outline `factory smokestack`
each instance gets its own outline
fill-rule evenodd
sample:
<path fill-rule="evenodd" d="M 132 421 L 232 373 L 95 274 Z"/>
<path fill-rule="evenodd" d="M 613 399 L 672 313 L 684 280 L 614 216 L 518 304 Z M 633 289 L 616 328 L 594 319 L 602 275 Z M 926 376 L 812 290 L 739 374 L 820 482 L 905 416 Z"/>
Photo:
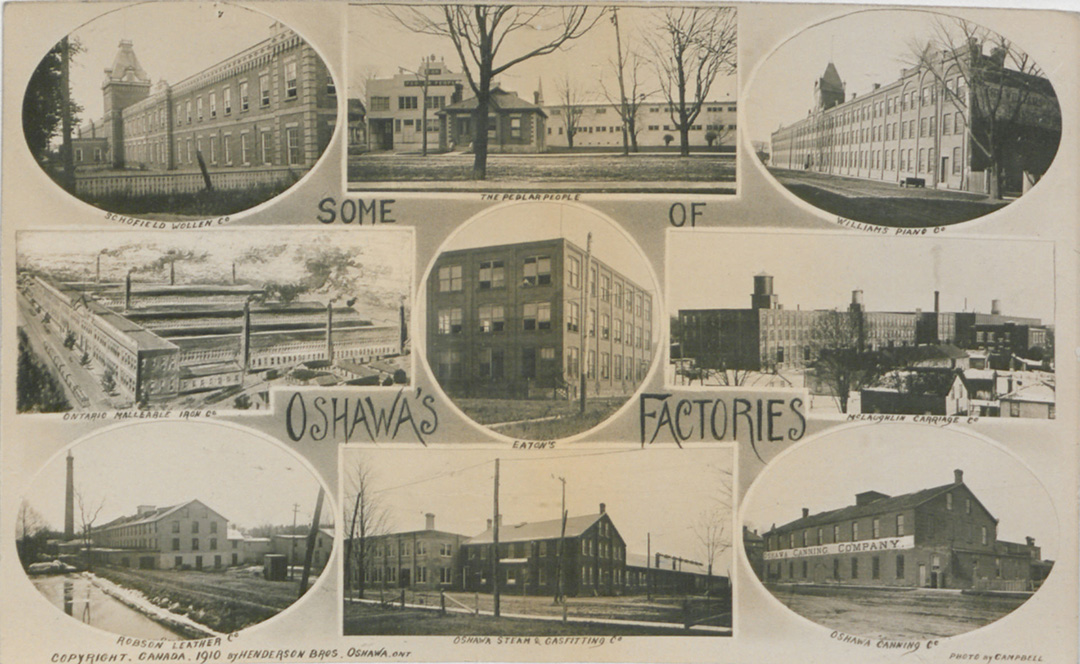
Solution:
<path fill-rule="evenodd" d="M 95 282 L 100 284 L 101 276 L 101 254 L 99 253 L 96 260 L 96 277 Z"/>
<path fill-rule="evenodd" d="M 64 528 L 64 537 L 65 541 L 71 541 L 74 537 L 74 491 L 73 468 L 73 457 L 71 451 L 69 450 L 66 461 L 65 515 Z"/>
<path fill-rule="evenodd" d="M 250 299 L 244 302 L 241 337 L 241 354 L 243 373 L 246 374 L 249 368 L 250 356 Z"/>
<path fill-rule="evenodd" d="M 333 362 L 334 358 L 333 342 L 332 337 L 333 311 L 333 299 L 327 304 L 326 327 L 326 357 L 329 362 Z"/>
<path fill-rule="evenodd" d="M 124 306 L 125 312 L 131 308 L 131 273 L 130 271 L 126 274 L 125 281 L 125 291 Z"/>
<path fill-rule="evenodd" d="M 399 308 L 400 328 L 400 347 L 399 352 L 404 354 L 408 338 L 408 328 L 406 319 L 405 302 L 403 297 Z"/>
<path fill-rule="evenodd" d="M 940 313 L 940 291 L 934 290 L 934 310 L 935 314 Z"/>
<path fill-rule="evenodd" d="M 236 264 L 234 260 L 232 263 L 232 282 L 234 286 L 237 282 L 237 279 Z"/>
<path fill-rule="evenodd" d="M 175 260 L 170 261 L 170 285 L 175 285 Z"/>

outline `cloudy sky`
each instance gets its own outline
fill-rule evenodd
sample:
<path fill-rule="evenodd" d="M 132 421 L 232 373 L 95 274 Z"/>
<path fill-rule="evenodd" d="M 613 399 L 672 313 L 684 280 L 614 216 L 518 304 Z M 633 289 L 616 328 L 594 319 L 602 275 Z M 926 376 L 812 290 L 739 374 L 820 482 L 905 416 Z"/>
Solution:
<path fill-rule="evenodd" d="M 848 99 L 853 93 L 862 96 L 872 91 L 874 82 L 884 86 L 897 80 L 903 68 L 911 66 L 913 58 L 909 44 L 912 40 L 925 40 L 934 33 L 936 23 L 943 20 L 945 25 L 954 25 L 955 19 L 942 14 L 919 10 L 865 10 L 842 15 L 807 28 L 782 44 L 760 67 L 750 83 L 744 100 L 748 112 L 744 116 L 752 141 L 766 141 L 781 124 L 788 125 L 805 117 L 813 105 L 814 83 L 823 73 L 831 60 L 845 84 Z"/>
<path fill-rule="evenodd" d="M 71 81 L 75 100 L 85 108 L 80 119 L 99 121 L 103 113 L 102 90 L 105 69 L 111 67 L 122 39 L 130 40 L 140 64 L 154 84 L 163 78 L 170 84 L 175 84 L 269 37 L 274 20 L 262 13 L 219 2 L 145 2 L 109 12 L 74 30 L 69 36 L 79 40 L 85 50 L 74 57 L 71 67 Z"/>
<path fill-rule="evenodd" d="M 747 498 L 743 523 L 761 532 L 800 518 L 803 506 L 812 514 L 853 505 L 855 493 L 873 490 L 894 496 L 953 483 L 955 469 L 962 469 L 964 483 L 999 522 L 998 539 L 1023 543 L 1026 536 L 1034 536 L 1046 559 L 1056 559 L 1059 523 L 1045 488 L 1029 470 L 999 448 L 968 432 L 917 425 L 875 425 L 844 428 L 803 444 L 773 461 L 755 482 Z"/>
<path fill-rule="evenodd" d="M 1053 244 L 1044 241 L 887 237 L 830 233 L 756 233 L 698 232 L 669 231 L 668 252 L 679 260 L 668 260 L 668 306 L 672 316 L 681 308 L 749 308 L 754 275 L 765 272 L 774 276 L 774 290 L 784 308 L 822 309 L 847 308 L 853 290 L 862 289 L 867 311 L 932 311 L 935 289 L 941 292 L 941 311 L 990 311 L 991 299 L 1000 299 L 1004 314 L 1037 317 L 1048 323 L 1054 320 L 1054 275 Z"/>
<path fill-rule="evenodd" d="M 366 78 L 388 78 L 399 73 L 399 67 L 415 71 L 421 57 L 431 55 L 444 60 L 451 71 L 462 72 L 462 65 L 452 42 L 445 38 L 411 33 L 379 7 L 354 6 L 349 9 L 349 96 L 358 96 Z M 557 99 L 559 87 L 569 78 L 571 89 L 581 90 L 586 101 L 605 101 L 600 82 L 602 78 L 610 91 L 617 99 L 618 85 L 609 61 L 615 59 L 616 47 L 614 26 L 608 17 L 603 17 L 583 38 L 569 43 L 559 51 L 518 64 L 496 78 L 496 82 L 531 102 L 539 81 L 542 86 L 546 102 L 551 105 Z M 645 56 L 649 53 L 642 41 L 642 34 L 655 34 L 659 10 L 622 7 L 618 13 L 622 45 Z M 514 43 L 507 43 L 497 64 L 532 49 L 553 35 L 539 26 L 534 30 L 516 32 Z M 716 80 L 709 96 L 710 101 L 735 100 L 737 78 L 733 75 Z M 649 90 L 660 90 L 652 67 L 642 66 L 642 81 Z"/>
<path fill-rule="evenodd" d="M 294 504 L 299 504 L 298 523 L 310 523 L 320 485 L 316 477 L 301 460 L 278 444 L 238 428 L 208 422 L 188 421 L 140 423 L 111 429 L 95 434 L 71 448 L 74 459 L 74 484 L 89 506 L 105 501 L 96 524 L 135 513 L 138 505 L 170 506 L 196 498 L 226 518 L 231 526 L 248 528 L 266 524 L 292 525 Z M 25 499 L 54 529 L 64 529 L 65 453 L 58 454 L 35 478 Z M 333 519 L 329 502 L 325 502 L 323 522 Z M 79 505 L 76 501 L 76 527 L 79 527 Z"/>
<path fill-rule="evenodd" d="M 590 451 L 521 452 L 456 447 L 452 449 L 348 448 L 343 452 L 342 480 L 346 497 L 358 463 L 368 468 L 379 505 L 387 510 L 389 531 L 423 530 L 426 512 L 434 513 L 436 529 L 472 536 L 482 533 L 493 510 L 494 456 L 500 457 L 500 507 L 504 525 L 559 519 L 561 495 L 560 477 L 566 478 L 566 501 L 569 517 L 596 514 L 602 501 L 615 526 L 627 544 L 628 553 L 645 554 L 650 533 L 653 551 L 703 561 L 701 546 L 694 529 L 703 512 L 716 509 L 723 514 L 729 538 L 733 527 L 730 518 L 732 455 L 731 448 L 657 449 L 592 447 Z M 730 550 L 715 561 L 714 570 L 725 575 L 731 566 Z"/>

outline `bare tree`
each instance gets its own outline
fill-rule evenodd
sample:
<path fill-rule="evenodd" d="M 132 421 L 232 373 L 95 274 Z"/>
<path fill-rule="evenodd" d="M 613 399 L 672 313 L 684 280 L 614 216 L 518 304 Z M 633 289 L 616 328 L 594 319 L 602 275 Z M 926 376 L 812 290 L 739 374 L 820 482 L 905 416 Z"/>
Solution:
<path fill-rule="evenodd" d="M 25 500 L 20 503 L 16 525 L 16 539 L 17 553 L 21 564 L 25 567 L 34 562 L 42 551 L 44 544 L 44 540 L 48 535 L 48 526 L 43 516 Z"/>
<path fill-rule="evenodd" d="M 996 200 L 1002 197 L 1003 166 L 1008 155 L 1016 153 L 1027 178 L 1046 171 L 1056 152 L 1061 132 L 1061 114 L 1055 93 L 1041 68 L 1025 53 L 1003 36 L 963 19 L 939 17 L 934 20 L 930 37 L 908 41 L 907 63 L 929 74 L 931 82 L 930 103 L 935 103 L 940 95 L 940 107 L 935 107 L 936 117 L 944 110 L 958 120 L 957 132 L 966 130 L 972 150 L 972 169 L 987 171 L 987 196 Z M 940 130 L 934 138 L 940 140 Z"/>
<path fill-rule="evenodd" d="M 91 551 L 92 543 L 92 530 L 99 515 L 105 504 L 105 498 L 96 499 L 91 497 L 87 497 L 81 489 L 75 489 L 75 496 L 78 509 L 79 523 L 81 529 L 87 570 L 93 570 Z"/>
<path fill-rule="evenodd" d="M 865 316 L 856 310 L 821 312 L 811 328 L 809 345 L 813 359 L 812 367 L 816 380 L 833 391 L 843 413 L 847 413 L 849 393 L 871 385 L 896 365 L 888 353 L 866 349 Z"/>
<path fill-rule="evenodd" d="M 703 510 L 699 515 L 697 520 L 693 526 L 693 531 L 699 543 L 703 557 L 706 563 L 708 576 L 707 589 L 711 589 L 715 562 L 720 555 L 731 548 L 731 534 L 728 528 L 728 524 L 731 520 L 730 511 L 718 505 Z"/>
<path fill-rule="evenodd" d="M 485 180 L 488 151 L 488 120 L 492 80 L 521 62 L 555 52 L 568 42 L 578 39 L 588 32 L 604 13 L 603 9 L 577 6 L 443 5 L 438 7 L 388 7 L 386 12 L 408 29 L 417 33 L 449 38 L 457 51 L 465 74 L 476 99 L 472 125 L 474 158 L 473 178 Z M 523 36 L 530 31 L 529 39 L 516 39 Z M 541 34 L 540 43 L 535 43 L 535 38 Z"/>
<path fill-rule="evenodd" d="M 579 131 L 580 122 L 585 110 L 580 90 L 572 83 L 568 74 L 559 82 L 557 91 L 559 108 L 564 119 L 563 121 L 566 135 L 568 147 L 571 151 L 574 147 L 574 138 Z"/>
<path fill-rule="evenodd" d="M 345 516 L 346 530 L 344 544 L 344 559 L 346 565 L 344 583 L 346 597 L 354 582 L 358 597 L 363 598 L 366 584 L 366 574 L 370 571 L 378 538 L 386 533 L 386 512 L 379 503 L 372 479 L 372 471 L 362 456 L 353 462 L 347 478 L 346 509 Z"/>
<path fill-rule="evenodd" d="M 623 124 L 623 153 L 628 156 L 630 149 L 638 153 L 637 134 L 637 116 L 642 102 L 651 92 L 642 91 L 640 83 L 640 70 L 645 64 L 644 60 L 627 45 L 624 49 L 618 21 L 618 9 L 613 7 L 610 14 L 616 37 L 616 58 L 609 61 L 618 82 L 618 98 L 610 92 L 602 79 L 599 81 L 605 99 L 615 107 Z"/>
<path fill-rule="evenodd" d="M 680 136 L 681 155 L 689 156 L 689 131 L 697 119 L 713 84 L 719 76 L 732 74 L 736 71 L 737 33 L 736 10 L 731 7 L 667 8 L 658 23 L 644 37 L 664 96 L 667 102 L 669 115 Z"/>

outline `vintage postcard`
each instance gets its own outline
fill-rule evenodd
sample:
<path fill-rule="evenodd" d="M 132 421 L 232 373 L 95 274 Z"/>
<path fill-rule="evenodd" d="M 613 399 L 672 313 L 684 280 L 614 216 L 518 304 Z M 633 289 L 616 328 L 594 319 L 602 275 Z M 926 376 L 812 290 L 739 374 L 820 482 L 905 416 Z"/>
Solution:
<path fill-rule="evenodd" d="M 757 2 L 440 3 L 378 0 L 90 2 L 10 2 L 4 5 L 0 253 L 0 661 L 13 663 L 532 662 L 731 664 L 742 662 L 1077 662 L 1080 627 L 1080 377 L 1080 196 L 1080 12 L 1050 9 Z"/>

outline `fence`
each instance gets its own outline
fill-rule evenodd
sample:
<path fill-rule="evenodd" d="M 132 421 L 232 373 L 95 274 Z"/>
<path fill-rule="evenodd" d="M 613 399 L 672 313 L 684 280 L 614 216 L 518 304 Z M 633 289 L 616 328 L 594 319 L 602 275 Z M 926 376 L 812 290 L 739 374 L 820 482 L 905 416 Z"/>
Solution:
<path fill-rule="evenodd" d="M 76 175 L 76 195 L 93 197 L 114 194 L 143 195 L 189 193 L 201 192 L 206 186 L 201 172 L 184 172 L 150 173 L 139 172 L 104 175 Z M 287 168 L 264 168 L 245 170 L 211 172 L 210 176 L 213 187 L 220 190 L 230 190 L 272 185 L 286 185 L 298 180 L 305 172 Z"/>
<path fill-rule="evenodd" d="M 998 579 L 976 578 L 971 589 L 978 591 L 1028 592 L 1034 591 L 1032 581 L 1024 579 L 1007 580 L 1005 579 Z"/>

